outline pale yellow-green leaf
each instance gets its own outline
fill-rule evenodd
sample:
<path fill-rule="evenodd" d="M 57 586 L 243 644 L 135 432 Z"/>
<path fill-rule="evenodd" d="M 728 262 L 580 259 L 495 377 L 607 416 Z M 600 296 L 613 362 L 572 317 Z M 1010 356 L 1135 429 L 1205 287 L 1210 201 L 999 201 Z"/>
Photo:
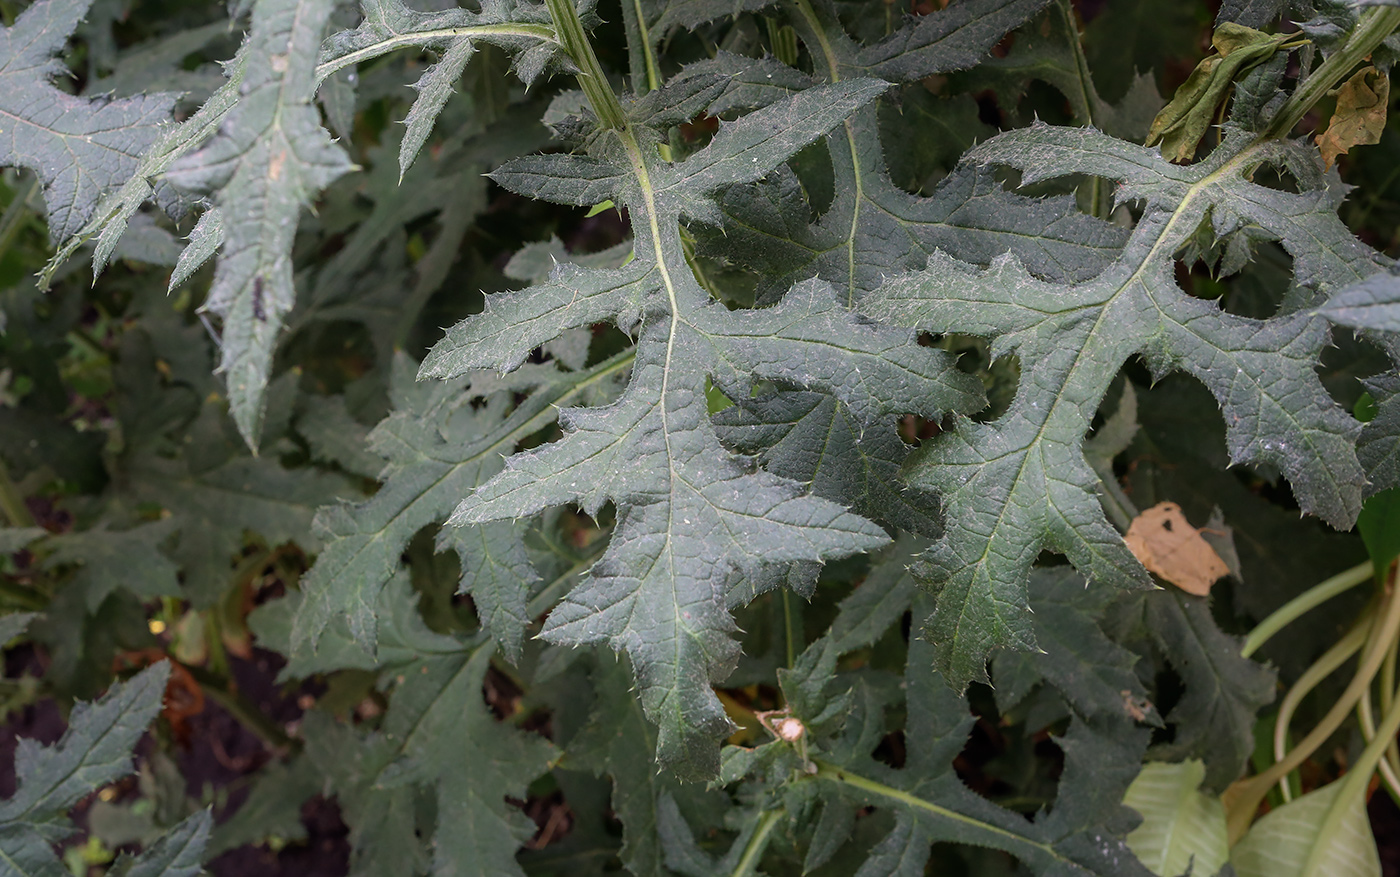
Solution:
<path fill-rule="evenodd" d="M 1239 877 L 1379 877 L 1382 869 L 1362 796 L 1350 796 L 1348 800 L 1338 800 L 1339 792 L 1345 784 L 1339 780 L 1303 796 L 1267 814 L 1256 823 L 1234 849 L 1231 859 Z M 1335 808 L 1341 808 L 1340 819 L 1334 822 L 1329 831 L 1322 832 L 1323 825 Z"/>
<path fill-rule="evenodd" d="M 1194 875 L 1214 875 L 1229 857 L 1224 810 L 1219 799 L 1200 792 L 1199 787 L 1205 775 L 1205 765 L 1198 759 L 1180 763 L 1150 763 L 1145 765 L 1124 796 L 1124 804 L 1141 814 L 1143 821 L 1127 838 L 1128 846 L 1146 867 L 1160 877 L 1176 877 L 1187 872 L 1189 866 Z"/>

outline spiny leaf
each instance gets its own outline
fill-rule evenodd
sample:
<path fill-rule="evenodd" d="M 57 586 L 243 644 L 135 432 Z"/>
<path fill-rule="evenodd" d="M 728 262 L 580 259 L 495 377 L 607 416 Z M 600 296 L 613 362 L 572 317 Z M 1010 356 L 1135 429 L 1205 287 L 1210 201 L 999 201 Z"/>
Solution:
<path fill-rule="evenodd" d="M 89 610 L 95 611 L 114 589 L 123 588 L 142 598 L 179 595 L 178 569 L 160 550 L 160 545 L 174 533 L 173 521 L 164 521 L 121 531 L 99 528 L 60 535 L 52 540 L 53 553 L 46 558 L 45 567 L 51 569 L 64 564 L 80 564 L 68 586 L 83 589 Z"/>
<path fill-rule="evenodd" d="M 88 11 L 93 0 L 41 0 L 22 12 L 9 28 L 0 27 L 0 111 L 8 121 L 0 130 L 0 164 L 31 169 L 42 179 L 51 238 L 61 242 L 78 231 L 89 218 L 107 190 L 125 181 L 135 170 L 140 153 L 157 137 L 161 125 L 170 119 L 175 95 L 155 93 L 99 103 L 64 93 L 49 82 L 65 68 L 54 59 Z"/>
<path fill-rule="evenodd" d="M 495 647 L 488 641 L 461 642 L 437 635 L 438 647 L 395 667 L 399 674 L 382 727 L 374 733 L 340 725 L 321 713 L 309 713 L 306 722 L 307 755 L 326 777 L 329 788 L 335 792 L 352 832 L 352 873 L 368 875 L 422 874 L 523 874 L 514 858 L 517 850 L 534 832 L 533 822 L 506 801 L 506 795 L 524 798 L 526 786 L 545 769 L 556 753 L 547 740 L 497 721 L 481 698 L 482 683 Z M 416 841 L 413 801 L 424 792 L 435 801 L 436 818 L 430 857 Z M 406 592 L 406 583 L 400 578 L 398 588 Z"/>
<path fill-rule="evenodd" d="M 19 741 L 15 758 L 17 790 L 12 797 L 0 803 L 0 858 L 7 874 L 59 877 L 67 873 L 50 846 L 75 831 L 66 815 L 69 808 L 98 787 L 130 773 L 130 752 L 160 709 L 170 668 L 164 661 L 145 670 L 130 681 L 116 684 L 99 702 L 78 705 L 70 716 L 68 729 L 56 745 L 46 747 L 26 737 Z"/>
<path fill-rule="evenodd" d="M 1154 748 L 1153 755 L 1163 760 L 1204 759 L 1207 770 L 1205 782 L 1207 790 L 1219 791 L 1238 777 L 1254 747 L 1253 727 L 1258 710 L 1272 701 L 1276 693 L 1273 671 L 1240 655 L 1240 639 L 1220 631 L 1205 600 L 1169 588 L 1127 598 L 1114 614 L 1115 639 L 1125 643 L 1147 640 L 1179 675 L 1186 691 L 1164 719 L 1176 729 L 1172 741 Z"/>
<path fill-rule="evenodd" d="M 961 332 L 992 338 L 995 357 L 1015 353 L 1022 363 L 1021 383 L 1011 409 L 990 424 L 958 419 L 952 430 L 925 444 L 907 468 L 910 483 L 937 491 L 947 512 L 947 535 L 931 550 L 923 575 L 941 591 L 930 629 L 941 666 L 955 685 L 983 677 L 988 651 L 1001 646 L 1034 647 L 1024 589 L 1029 566 L 1044 547 L 1064 553 L 1084 574 L 1102 583 L 1131 588 L 1146 583 L 1145 574 L 1104 517 L 1095 493 L 1097 480 L 1080 447 L 1096 407 L 1124 360 L 1142 352 L 1157 373 L 1183 368 L 1205 383 L 1224 409 L 1231 462 L 1275 464 L 1288 476 L 1303 508 L 1338 526 L 1350 526 L 1359 508 L 1363 480 L 1354 445 L 1359 426 L 1326 394 L 1313 369 L 1329 335 L 1326 319 L 1303 310 L 1249 321 L 1182 293 L 1171 278 L 1172 256 L 1205 221 L 1216 236 L 1227 236 L 1247 224 L 1263 229 L 1294 256 L 1297 284 L 1312 288 L 1369 276 L 1380 268 L 1376 256 L 1341 226 L 1322 192 L 1291 194 L 1253 184 L 1243 175 L 1270 157 L 1267 148 L 1228 141 L 1207 162 L 1188 168 L 1176 168 L 1145 149 L 1095 132 L 1039 126 L 1005 134 L 973 150 L 971 161 L 1013 165 L 1027 182 L 1083 171 L 1122 180 L 1120 197 L 1145 199 L 1147 208 L 1116 263 L 1092 281 L 1073 286 L 1038 281 L 1011 255 L 983 271 L 936 254 L 925 272 L 894 280 L 864 304 L 863 310 L 879 319 L 938 333 Z"/>
<path fill-rule="evenodd" d="M 314 104 L 314 52 L 333 5 L 329 0 L 257 0 L 247 47 L 240 98 L 208 145 L 172 164 L 166 177 L 182 189 L 212 194 L 222 217 L 222 242 L 213 286 L 204 308 L 223 320 L 220 370 L 225 374 L 233 416 L 250 448 L 258 445 L 264 412 L 264 392 L 269 378 L 273 350 L 285 316 L 296 302 L 291 250 L 301 212 L 326 185 L 355 166 L 325 132 Z"/>
<path fill-rule="evenodd" d="M 414 364 L 402 355 L 395 362 L 394 399 L 396 410 L 370 434 L 371 448 L 390 462 L 381 477 L 385 485 L 370 499 L 360 504 L 327 507 L 317 516 L 316 526 L 328 543 L 301 586 L 309 599 L 298 612 L 291 646 L 295 655 L 317 646 L 323 632 L 337 617 L 345 616 L 358 641 L 375 646 L 379 594 L 400 565 L 400 555 L 414 534 L 425 526 L 444 520 L 463 496 L 501 471 L 503 458 L 517 443 L 554 420 L 556 406 L 590 399 L 590 392 L 607 397 L 609 385 L 624 373 L 630 357 L 615 358 L 585 372 L 564 372 L 548 367 L 528 371 L 524 377 L 486 394 L 479 409 L 462 402 L 475 396 L 472 381 L 414 384 Z M 522 527 L 508 524 L 466 528 L 442 534 L 440 546 L 455 549 L 462 562 L 462 593 L 471 593 L 486 611 L 482 620 L 512 659 L 518 657 L 523 628 L 525 591 L 534 577 L 519 545 Z M 517 391 L 533 391 L 515 406 L 511 396 Z M 490 388 L 490 376 L 476 375 L 476 382 Z"/>
<path fill-rule="evenodd" d="M 400 177 L 407 172 L 426 140 L 479 42 L 494 44 L 512 53 L 521 79 L 528 85 L 553 61 L 558 48 L 547 12 L 542 6 L 508 0 L 483 3 L 480 13 L 458 8 L 426 13 L 409 8 L 400 0 L 360 0 L 363 22 L 355 29 L 334 34 L 325 40 L 316 72 L 316 84 L 321 84 L 337 71 L 380 56 L 404 46 L 441 50 L 441 60 L 430 66 L 414 87 L 419 93 L 405 121 L 407 128 L 399 153 Z"/>
<path fill-rule="evenodd" d="M 607 407 L 563 411 L 564 439 L 510 459 L 504 472 L 477 489 L 455 512 L 454 525 L 517 517 L 554 505 L 575 501 L 591 513 L 610 500 L 618 506 L 618 527 L 608 551 L 586 580 L 551 613 L 543 637 L 558 643 L 608 642 L 630 654 L 648 716 L 659 723 L 658 758 L 688 775 L 707 775 L 718 767 L 710 739 L 730 726 L 709 685 L 727 674 L 737 656 L 725 605 L 734 575 L 754 575 L 766 564 L 824 559 L 873 547 L 886 540 L 880 528 L 747 463 L 722 447 L 707 415 L 704 388 L 707 377 L 733 397 L 747 394 L 755 377 L 805 385 L 835 394 L 853 408 L 866 430 L 879 418 L 914 409 L 932 415 L 970 400 L 970 386 L 937 351 L 920 350 L 909 359 L 893 351 L 909 339 L 861 322 L 836 304 L 831 288 L 816 283 L 799 288 L 791 303 L 766 311 L 732 313 L 707 299 L 685 262 L 677 225 L 680 215 L 710 216 L 708 195 L 718 187 L 754 180 L 886 88 L 883 83 L 856 80 L 807 91 L 726 125 L 707 147 L 679 165 L 663 164 L 640 145 L 633 127 L 599 138 L 590 161 L 613 181 L 601 192 L 630 208 L 635 236 L 635 260 L 619 270 L 561 268 L 541 287 L 489 297 L 487 312 L 454 328 L 424 361 L 423 375 L 445 377 L 478 367 L 510 368 L 526 350 L 570 328 L 609 319 L 640 328 L 631 381 L 621 399 Z M 576 157 L 540 156 L 505 166 L 496 178 L 517 191 L 578 203 L 583 192 L 567 182 Z"/>
<path fill-rule="evenodd" d="M 138 857 L 121 856 L 108 873 L 114 877 L 196 877 L 204 872 L 203 863 L 213 821 L 210 811 L 205 809 L 183 820 L 154 842 L 146 846 Z"/>

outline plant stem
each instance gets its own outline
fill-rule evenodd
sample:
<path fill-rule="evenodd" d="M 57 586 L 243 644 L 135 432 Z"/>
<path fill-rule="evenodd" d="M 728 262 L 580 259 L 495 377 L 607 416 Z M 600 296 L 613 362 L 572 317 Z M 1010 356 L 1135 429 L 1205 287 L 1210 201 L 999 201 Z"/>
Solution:
<path fill-rule="evenodd" d="M 565 51 L 579 68 L 576 78 L 603 126 L 610 129 L 619 130 L 626 128 L 626 118 L 619 101 L 609 85 L 582 25 L 572 0 L 546 0 L 546 5 L 555 25 L 557 36 Z"/>
<path fill-rule="evenodd" d="M 768 843 L 769 836 L 784 811 L 774 809 L 762 812 L 759 817 L 757 827 L 747 843 L 743 854 L 732 873 L 732 877 L 746 877 L 755 873 L 757 866 Z"/>
<path fill-rule="evenodd" d="M 1400 704 L 1394 704 L 1386 714 L 1375 736 L 1368 744 L 1346 775 L 1339 780 L 1343 784 L 1332 807 L 1326 815 L 1320 828 L 1318 837 L 1328 837 L 1335 833 L 1338 821 L 1346 811 L 1346 802 L 1356 797 L 1364 796 L 1373 772 L 1389 746 L 1400 730 Z M 1318 873 L 1315 857 L 1319 855 L 1323 845 L 1315 845 L 1301 873 L 1308 874 Z M 1397 582 L 1397 566 L 1393 564 L 1386 583 L 1393 595 Z"/>
<path fill-rule="evenodd" d="M 1378 47 L 1382 41 L 1400 26 L 1400 8 L 1382 7 L 1364 13 L 1359 24 L 1344 46 L 1330 56 L 1300 84 L 1258 139 L 1264 140 L 1287 137 L 1312 107 Z"/>
<path fill-rule="evenodd" d="M 1371 689 L 1367 688 L 1357 706 L 1357 717 L 1364 738 L 1368 744 L 1377 739 L 1377 730 L 1372 705 Z M 1400 775 L 1395 770 L 1388 757 L 1382 757 L 1376 765 L 1388 793 L 1392 799 L 1400 803 Z M 1392 737 L 1384 755 L 1388 756 L 1390 746 L 1395 745 Z"/>
<path fill-rule="evenodd" d="M 1271 787 L 1303 762 L 1337 730 L 1371 683 L 1400 626 L 1400 599 L 1395 592 L 1393 574 L 1376 613 L 1377 618 L 1356 673 L 1348 687 L 1322 720 L 1285 758 L 1266 771 L 1229 787 L 1223 796 L 1226 808 L 1230 844 L 1234 844 L 1242 837 L 1251 823 L 1260 803 Z"/>
<path fill-rule="evenodd" d="M 1303 698 L 1321 682 L 1362 648 L 1375 619 L 1369 617 L 1355 625 L 1343 638 L 1336 643 L 1305 672 L 1288 692 L 1281 704 L 1275 722 L 1273 737 L 1273 753 L 1275 762 L 1283 762 L 1287 753 L 1287 740 L 1289 727 L 1292 718 Z M 1285 803 L 1291 800 L 1291 793 L 1286 776 L 1280 780 L 1281 795 Z"/>
<path fill-rule="evenodd" d="M 1367 561 L 1325 580 L 1286 603 L 1253 629 L 1247 638 L 1241 652 L 1241 657 L 1249 657 L 1261 647 L 1280 630 L 1318 605 L 1372 578 L 1373 568 L 1371 562 Z"/>

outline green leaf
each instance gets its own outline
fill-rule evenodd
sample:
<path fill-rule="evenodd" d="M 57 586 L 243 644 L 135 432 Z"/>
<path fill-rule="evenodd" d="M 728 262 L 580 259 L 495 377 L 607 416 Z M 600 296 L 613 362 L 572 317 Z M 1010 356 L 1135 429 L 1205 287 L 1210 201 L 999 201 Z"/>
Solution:
<path fill-rule="evenodd" d="M 1173 588 L 1125 598 L 1114 639 L 1122 643 L 1144 638 L 1154 646 L 1180 678 L 1186 690 L 1164 719 L 1176 728 L 1172 741 L 1155 746 L 1152 756 L 1167 761 L 1201 758 L 1206 764 L 1206 789 L 1219 792 L 1239 776 L 1254 748 L 1253 728 L 1258 711 L 1275 698 L 1275 674 L 1264 666 L 1240 656 L 1241 639 L 1219 630 L 1205 599 L 1189 596 Z"/>
<path fill-rule="evenodd" d="M 159 548 L 174 532 L 173 521 L 164 521 L 121 531 L 98 528 L 55 536 L 50 543 L 53 549 L 43 564 L 47 570 L 69 564 L 80 565 L 68 586 L 83 590 L 89 610 L 94 612 L 112 591 L 122 588 L 143 599 L 180 595 L 178 568 Z"/>
<path fill-rule="evenodd" d="M 265 389 L 270 375 L 273 351 L 284 318 L 296 302 L 291 251 L 300 214 L 325 186 L 355 166 L 325 132 L 313 103 L 315 66 L 312 56 L 333 4 L 328 0 L 259 0 L 255 5 L 238 104 L 224 119 L 217 135 L 197 152 L 184 156 L 170 167 L 166 178 L 184 190 L 212 195 L 222 220 L 222 242 L 213 286 L 204 308 L 222 319 L 220 370 L 225 374 L 233 416 L 250 447 L 257 446 L 262 427 Z"/>
<path fill-rule="evenodd" d="M 12 554 L 23 549 L 32 542 L 47 535 L 48 531 L 41 527 L 8 527 L 0 529 L 0 554 Z"/>
<path fill-rule="evenodd" d="M 631 358 L 623 354 L 582 372 L 563 372 L 550 367 L 526 370 L 519 379 L 498 385 L 487 375 L 475 375 L 471 380 L 421 384 L 413 381 L 414 363 L 401 355 L 394 364 L 394 412 L 370 433 L 371 448 L 390 462 L 382 475 L 384 486 L 364 503 L 323 508 L 315 521 L 327 544 L 301 586 L 309 598 L 298 611 L 291 645 L 294 655 L 320 647 L 321 633 L 338 617 L 345 616 L 357 640 L 372 648 L 376 642 L 377 604 L 381 590 L 400 567 L 400 557 L 412 536 L 424 527 L 445 520 L 463 496 L 501 471 L 503 455 L 554 419 L 556 406 L 610 395 L 612 384 L 624 374 Z M 525 621 L 524 598 L 534 575 L 520 547 L 521 528 L 511 523 L 443 531 L 439 546 L 457 551 L 462 564 L 462 593 L 471 593 L 483 612 L 482 620 L 511 658 L 518 658 Z M 513 404 L 513 393 L 532 391 L 520 404 Z M 479 408 L 463 403 L 474 397 L 484 400 Z"/>
<path fill-rule="evenodd" d="M 138 857 L 132 858 L 124 856 L 116 862 L 108 873 L 116 877 L 196 877 L 204 872 L 203 863 L 213 821 L 211 811 L 204 809 L 182 821 L 152 843 L 146 846 Z"/>
<path fill-rule="evenodd" d="M 562 267 L 541 287 L 489 297 L 486 312 L 453 328 L 423 363 L 422 376 L 449 377 L 472 368 L 511 368 L 531 348 L 569 329 L 609 319 L 640 328 L 630 383 L 620 400 L 607 407 L 562 411 L 563 440 L 508 459 L 506 470 L 468 496 L 453 517 L 454 526 L 517 518 L 551 506 L 575 501 L 594 514 L 607 500 L 617 504 L 619 524 L 608 551 L 591 573 L 550 615 L 543 634 L 548 641 L 575 644 L 604 641 L 630 654 L 647 714 L 659 723 L 658 758 L 689 776 L 710 775 L 718 766 L 711 740 L 730 726 L 709 685 L 727 675 L 737 656 L 725 599 L 735 575 L 754 575 L 766 564 L 823 560 L 872 548 L 886 541 L 881 529 L 801 490 L 796 484 L 752 467 L 723 448 L 707 415 L 704 387 L 709 376 L 732 397 L 745 395 L 755 378 L 800 384 L 837 395 L 869 429 L 875 418 L 913 410 L 934 416 L 969 399 L 970 384 L 940 352 L 915 348 L 907 354 L 895 352 L 912 337 L 872 326 L 837 305 L 833 291 L 820 283 L 798 287 L 792 302 L 766 311 L 732 313 L 708 299 L 685 262 L 677 225 L 681 213 L 709 216 L 708 195 L 717 187 L 754 180 L 886 88 L 883 83 L 854 80 L 807 91 L 725 125 L 707 147 L 679 165 L 664 164 L 641 148 L 632 127 L 600 138 L 589 161 L 601 168 L 612 162 L 619 182 L 606 195 L 628 206 L 636 236 L 634 261 L 617 271 Z M 576 157 L 542 156 L 504 166 L 495 179 L 527 195 L 546 193 L 570 203 L 596 203 L 564 185 Z"/>
<path fill-rule="evenodd" d="M 8 643 L 23 634 L 29 623 L 36 617 L 36 613 L 10 613 L 0 617 L 0 643 Z"/>
<path fill-rule="evenodd" d="M 20 739 L 15 756 L 17 791 L 0 804 L 0 860 L 6 874 L 58 877 L 67 873 L 50 846 L 74 832 L 66 812 L 80 799 L 102 785 L 127 775 L 131 771 L 130 752 L 160 710 L 170 667 L 163 662 L 147 669 L 126 683 L 118 683 L 97 703 L 77 705 L 69 717 L 69 726 L 58 743 L 46 747 L 28 738 Z"/>
<path fill-rule="evenodd" d="M 1172 255 L 1208 218 L 1216 235 L 1226 236 L 1247 224 L 1262 228 L 1294 256 L 1296 283 L 1311 288 L 1370 276 L 1379 268 L 1376 256 L 1353 238 L 1315 192 L 1295 195 L 1253 184 L 1244 174 L 1270 158 L 1268 148 L 1229 142 L 1207 161 L 1189 168 L 1172 167 L 1149 150 L 1090 131 L 1037 126 L 1002 135 L 972 151 L 971 161 L 1015 167 L 1026 184 L 1078 171 L 1120 179 L 1120 198 L 1144 198 L 1147 209 L 1115 264 L 1092 281 L 1072 286 L 1038 281 L 1010 254 L 983 271 L 936 253 L 926 271 L 895 279 L 861 306 L 875 318 L 936 333 L 961 332 L 991 338 L 993 356 L 1017 355 L 1022 363 L 1021 385 L 1009 411 L 987 424 L 958 418 L 951 430 L 924 445 L 906 467 L 909 483 L 938 492 L 946 509 L 948 534 L 932 548 L 923 575 L 939 589 L 938 608 L 929 625 L 940 663 L 954 685 L 985 678 L 983 664 L 992 648 L 1034 648 L 1024 589 L 1030 565 L 1043 548 L 1063 552 L 1082 573 L 1102 584 L 1136 588 L 1147 578 L 1105 518 L 1096 495 L 1097 478 L 1080 449 L 1098 401 L 1128 356 L 1143 353 L 1157 374 L 1182 368 L 1203 382 L 1223 407 L 1231 462 L 1276 465 L 1287 475 L 1302 507 L 1336 526 L 1350 527 L 1359 509 L 1363 479 L 1354 444 L 1360 426 L 1327 394 L 1313 370 L 1327 341 L 1328 322 L 1313 313 L 1296 311 L 1260 321 L 1235 317 L 1178 289 L 1171 275 Z"/>
<path fill-rule="evenodd" d="M 517 2 L 487 3 L 479 13 L 459 8 L 426 13 L 408 7 L 400 0 L 360 0 L 363 21 L 357 28 L 337 33 L 325 40 L 316 72 L 316 84 L 321 84 L 335 72 L 373 59 L 401 47 L 410 46 L 441 51 L 440 61 L 431 65 L 413 87 L 419 93 L 404 122 L 407 128 L 399 152 L 399 172 L 401 178 L 414 162 L 479 42 L 499 46 L 516 55 L 516 71 L 528 86 L 553 60 L 558 47 L 545 8 Z"/>
<path fill-rule="evenodd" d="M 311 712 L 306 720 L 307 753 L 341 803 L 354 848 L 351 873 L 373 875 L 414 873 L 503 875 L 523 874 L 514 858 L 518 848 L 534 834 L 534 824 L 505 798 L 525 798 L 525 788 L 556 758 L 556 751 L 545 739 L 497 721 L 482 699 L 482 684 L 495 647 L 488 641 L 463 642 L 439 636 L 440 646 L 397 667 L 398 677 L 382 727 L 373 732 L 341 725 L 321 713 Z M 415 836 L 414 800 L 425 794 L 435 803 L 436 818 L 426 825 L 432 839 L 427 855 Z"/>
<path fill-rule="evenodd" d="M 1146 696 L 1134 670 L 1138 657 L 1107 638 L 1097 623 L 1113 594 L 1106 589 L 1089 587 L 1084 578 L 1063 567 L 1034 570 L 1030 582 L 1030 603 L 1035 616 L 1034 633 L 1042 653 L 999 652 L 992 666 L 998 689 L 998 705 L 1005 711 L 1029 693 L 1029 686 L 1042 679 L 1057 687 L 1076 714 L 1088 719 L 1128 719 Z"/>
<path fill-rule="evenodd" d="M 1306 873 L 1324 873 L 1341 877 L 1376 877 L 1382 871 L 1363 796 L 1349 796 L 1345 801 L 1338 798 L 1344 782 L 1335 781 L 1269 812 L 1258 820 L 1231 852 L 1231 863 L 1240 877 L 1301 877 Z M 1320 834 L 1323 825 L 1336 808 L 1341 808 L 1340 821 L 1333 824 L 1334 830 Z"/>
<path fill-rule="evenodd" d="M 1123 230 L 1081 214 L 1064 200 L 1035 200 L 1007 193 L 988 176 L 973 170 L 948 175 L 929 198 L 917 198 L 892 185 L 885 167 L 876 110 L 869 108 L 855 114 L 827 140 L 835 181 L 833 202 L 815 222 L 808 223 L 812 210 L 796 178 L 782 172 L 760 186 L 732 190 L 722 197 L 723 236 L 706 235 L 706 247 L 761 274 L 760 298 L 773 297 L 814 274 L 837 285 L 851 306 L 892 275 L 921 266 L 938 249 L 982 265 L 1008 250 L 1017 253 L 1034 274 L 1051 279 L 1085 280 L 1099 272 L 1124 241 Z M 847 35 L 826 3 L 792 6 L 792 23 L 815 58 L 816 77 L 832 82 L 874 73 L 906 83 L 971 66 L 1008 32 L 1032 17 L 1045 1 L 978 0 L 958 4 L 915 20 L 880 43 L 863 49 Z M 757 61 L 739 72 L 740 90 L 752 100 L 775 99 L 747 83 L 767 83 L 774 72 Z M 955 33 L 970 42 L 959 46 Z"/>
<path fill-rule="evenodd" d="M 309 526 L 317 508 L 337 497 L 357 493 L 344 477 L 312 468 L 284 469 L 275 458 L 246 456 L 223 430 L 225 421 L 212 406 L 205 406 L 190 435 L 196 437 L 180 456 L 166 455 L 159 446 L 141 448 L 123 462 L 127 478 L 119 494 L 133 503 L 151 503 L 170 511 L 179 532 L 169 553 L 185 571 L 184 592 L 198 607 L 210 606 L 223 594 L 231 579 L 233 559 L 244 545 L 246 531 L 259 534 L 272 546 L 295 540 L 308 551 L 320 547 Z"/>
<path fill-rule="evenodd" d="M 1199 786 L 1205 775 L 1204 765 L 1196 759 L 1174 764 L 1156 762 L 1146 764 L 1125 795 L 1124 804 L 1142 815 L 1143 822 L 1127 836 L 1127 844 L 1140 861 L 1159 877 L 1173 877 L 1185 873 L 1215 875 L 1229 856 L 1224 810 L 1219 799 L 1200 793 Z"/>
<path fill-rule="evenodd" d="M 1363 506 L 1356 525 L 1374 565 L 1377 581 L 1383 580 L 1392 564 L 1400 554 L 1400 489 L 1393 488 L 1369 497 Z"/>
<path fill-rule="evenodd" d="M 29 168 L 42 179 L 51 238 L 61 242 L 84 226 L 108 189 L 125 181 L 135 170 L 140 153 L 158 136 L 160 126 L 170 118 L 175 95 L 156 93 L 98 103 L 60 91 L 49 80 L 66 69 L 52 57 L 61 51 L 87 12 L 93 0 L 40 0 L 21 13 L 12 26 L 0 29 L 0 57 L 6 61 L 0 75 L 0 111 L 7 120 L 0 134 L 0 165 Z"/>

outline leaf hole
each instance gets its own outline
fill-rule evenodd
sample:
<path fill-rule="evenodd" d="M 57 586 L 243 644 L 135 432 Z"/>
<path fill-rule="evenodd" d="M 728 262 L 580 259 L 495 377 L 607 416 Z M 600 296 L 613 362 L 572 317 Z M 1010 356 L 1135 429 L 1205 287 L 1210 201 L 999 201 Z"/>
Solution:
<path fill-rule="evenodd" d="M 1214 241 L 1202 246 L 1200 239 L 1212 233 L 1204 229 L 1197 236 L 1197 242 L 1177 258 L 1174 268 L 1175 282 L 1183 292 L 1193 297 L 1216 302 L 1226 314 L 1252 319 L 1268 319 L 1283 310 L 1291 310 L 1303 304 L 1307 291 L 1294 286 L 1294 266 L 1292 256 L 1275 241 L 1254 238 L 1250 229 L 1243 229 L 1220 241 Z"/>

